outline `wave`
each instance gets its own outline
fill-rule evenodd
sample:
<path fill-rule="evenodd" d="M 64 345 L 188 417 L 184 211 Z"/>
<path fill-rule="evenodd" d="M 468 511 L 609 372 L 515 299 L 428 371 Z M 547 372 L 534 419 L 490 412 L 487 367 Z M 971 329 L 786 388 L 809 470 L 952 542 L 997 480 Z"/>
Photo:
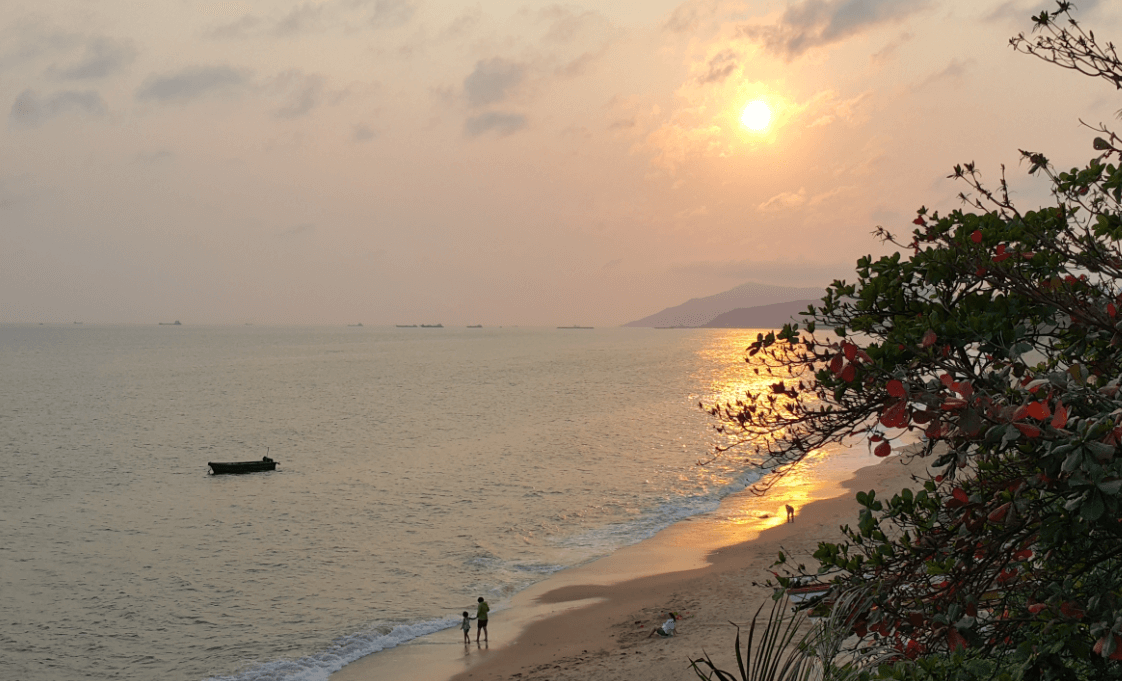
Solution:
<path fill-rule="evenodd" d="M 204 681 L 326 681 L 331 674 L 338 671 L 348 664 L 368 655 L 392 648 L 417 638 L 459 625 L 459 618 L 443 618 L 410 624 L 375 625 L 367 630 L 342 637 L 334 642 L 330 649 L 293 660 L 282 659 L 255 665 L 233 675 L 210 677 Z"/>

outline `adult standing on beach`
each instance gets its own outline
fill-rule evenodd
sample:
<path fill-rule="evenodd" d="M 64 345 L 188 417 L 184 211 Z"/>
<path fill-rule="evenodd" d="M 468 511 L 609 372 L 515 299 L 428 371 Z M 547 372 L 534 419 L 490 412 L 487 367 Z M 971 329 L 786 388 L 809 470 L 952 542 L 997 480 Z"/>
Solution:
<path fill-rule="evenodd" d="M 484 638 L 484 642 L 489 643 L 487 630 L 488 620 L 489 606 L 483 597 L 478 597 L 477 622 L 477 637 L 476 642 L 479 643 L 480 632 Z"/>

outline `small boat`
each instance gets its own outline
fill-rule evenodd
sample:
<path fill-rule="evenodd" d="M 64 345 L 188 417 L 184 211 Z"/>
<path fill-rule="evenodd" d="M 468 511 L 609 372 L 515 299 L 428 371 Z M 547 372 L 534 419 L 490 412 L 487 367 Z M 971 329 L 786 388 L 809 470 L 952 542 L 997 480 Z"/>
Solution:
<path fill-rule="evenodd" d="M 399 328 L 417 328 L 417 324 L 408 324 L 410 325 L 402 324 L 397 324 L 396 327 Z"/>
<path fill-rule="evenodd" d="M 468 325 L 467 328 L 483 328 L 481 324 L 476 324 L 478 325 Z"/>
<path fill-rule="evenodd" d="M 592 329 L 595 327 L 587 326 L 580 326 L 575 325 L 571 326 L 560 326 L 556 329 L 565 329 L 567 330 L 572 329 Z"/>
<path fill-rule="evenodd" d="M 348 327 L 362 327 L 363 325 L 362 323 L 359 323 L 355 324 L 349 324 Z"/>
<path fill-rule="evenodd" d="M 421 324 L 420 327 L 423 328 L 444 328 L 441 322 L 433 325 L 425 324 Z"/>
<path fill-rule="evenodd" d="M 238 474 L 276 470 L 277 462 L 266 455 L 259 461 L 229 462 L 209 462 L 208 465 L 214 474 Z"/>
<path fill-rule="evenodd" d="M 169 323 L 163 322 L 159 322 L 158 325 L 178 326 L 182 325 L 180 321 L 179 320 L 175 320 L 174 322 Z"/>

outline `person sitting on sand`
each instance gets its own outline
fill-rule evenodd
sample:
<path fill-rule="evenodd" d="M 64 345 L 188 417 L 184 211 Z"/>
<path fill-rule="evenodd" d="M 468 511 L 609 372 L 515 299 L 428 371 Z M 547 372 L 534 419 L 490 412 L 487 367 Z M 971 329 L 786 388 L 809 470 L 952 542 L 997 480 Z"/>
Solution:
<path fill-rule="evenodd" d="M 488 620 L 489 606 L 483 597 L 478 597 L 477 621 L 477 633 L 476 642 L 479 643 L 480 633 L 483 633 L 484 641 L 489 643 L 487 630 Z"/>
<path fill-rule="evenodd" d="M 648 637 L 649 638 L 656 634 L 656 633 L 663 637 L 675 636 L 676 622 L 678 617 L 675 613 L 671 612 L 667 614 L 669 618 L 662 626 L 651 631 Z"/>
<path fill-rule="evenodd" d="M 469 633 L 471 628 L 470 621 L 476 618 L 469 617 L 469 612 L 465 611 L 462 613 L 463 619 L 461 626 L 463 632 L 465 644 L 470 644 L 470 635 Z"/>

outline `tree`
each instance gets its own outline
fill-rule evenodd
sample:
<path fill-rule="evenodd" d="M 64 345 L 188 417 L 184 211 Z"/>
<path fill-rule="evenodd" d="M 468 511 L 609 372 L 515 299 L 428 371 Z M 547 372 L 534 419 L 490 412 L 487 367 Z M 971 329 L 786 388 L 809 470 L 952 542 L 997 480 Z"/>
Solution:
<path fill-rule="evenodd" d="M 1012 203 L 1003 173 L 995 191 L 985 187 L 973 163 L 955 167 L 951 177 L 970 186 L 962 208 L 943 215 L 920 208 L 909 240 L 878 227 L 876 235 L 901 249 L 891 256 L 858 260 L 855 283 L 833 282 L 819 306 L 809 308 L 806 323 L 757 337 L 746 358 L 776 377 L 769 390 L 710 410 L 741 438 L 786 467 L 827 443 L 865 442 L 881 457 L 905 434 L 923 434 L 922 455 L 939 473 L 885 500 L 872 491 L 856 495 L 862 507 L 856 528 L 845 527 L 843 541 L 818 547 L 819 575 L 833 579 L 831 599 L 861 589 L 863 596 L 842 615 L 862 642 L 893 646 L 903 663 L 890 674 L 913 678 L 1122 679 L 1122 392 L 1122 167 L 1122 140 L 1101 125 L 1092 145 L 1096 154 L 1084 167 L 1059 172 L 1042 153 L 1021 151 L 1030 174 L 1047 176 L 1055 204 L 1024 213 Z M 1014 37 L 1014 49 L 1122 86 L 1122 67 L 1111 44 L 1102 47 L 1073 20 L 1070 3 L 1059 2 L 1055 11 L 1034 16 L 1035 38 Z M 790 571 L 779 582 L 790 585 Z"/>

